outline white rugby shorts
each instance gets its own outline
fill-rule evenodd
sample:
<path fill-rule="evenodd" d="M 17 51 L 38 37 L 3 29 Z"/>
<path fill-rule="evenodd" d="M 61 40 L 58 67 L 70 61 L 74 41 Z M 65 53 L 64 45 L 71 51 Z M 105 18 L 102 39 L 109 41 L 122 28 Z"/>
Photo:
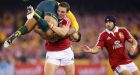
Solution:
<path fill-rule="evenodd" d="M 65 66 L 69 65 L 74 64 L 74 54 L 71 48 L 70 47 L 66 49 L 61 51 L 47 51 L 46 55 L 46 59 L 45 63 L 49 63 L 54 64 L 60 66 Z"/>
<path fill-rule="evenodd" d="M 129 70 L 127 71 L 132 72 L 139 70 L 138 69 L 134 62 L 130 62 L 132 63 L 124 64 L 120 65 L 116 67 L 115 72 L 114 70 L 115 75 L 121 75 L 119 74 L 125 70 Z"/>

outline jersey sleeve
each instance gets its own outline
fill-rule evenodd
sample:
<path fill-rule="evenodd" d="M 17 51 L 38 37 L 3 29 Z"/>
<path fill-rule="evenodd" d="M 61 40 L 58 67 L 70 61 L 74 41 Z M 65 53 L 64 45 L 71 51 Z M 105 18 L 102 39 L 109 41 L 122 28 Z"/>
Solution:
<path fill-rule="evenodd" d="M 125 27 L 124 29 L 123 29 L 126 40 L 132 39 L 133 37 L 130 33 Z"/>
<path fill-rule="evenodd" d="M 96 45 L 96 46 L 100 46 L 102 49 L 104 46 L 104 39 L 103 34 L 99 34 L 98 39 Z"/>
<path fill-rule="evenodd" d="M 74 29 L 75 27 L 76 33 L 79 29 L 79 25 L 74 15 L 70 10 L 67 14 L 67 17 L 71 20 L 71 24 Z"/>

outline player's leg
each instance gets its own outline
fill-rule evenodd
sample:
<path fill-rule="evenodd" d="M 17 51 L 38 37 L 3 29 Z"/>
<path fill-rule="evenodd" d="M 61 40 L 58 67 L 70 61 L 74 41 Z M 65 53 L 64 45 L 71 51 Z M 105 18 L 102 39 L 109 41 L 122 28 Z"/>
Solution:
<path fill-rule="evenodd" d="M 35 18 L 37 22 L 40 29 L 42 29 L 42 31 L 47 32 L 48 29 L 52 27 L 51 26 L 48 21 L 47 23 L 47 20 L 45 20 L 36 13 L 33 17 Z"/>
<path fill-rule="evenodd" d="M 47 75 L 55 75 L 56 70 L 59 66 L 60 64 L 60 59 L 62 56 L 61 57 L 62 53 L 61 51 L 47 51 L 46 56 L 46 60 L 44 66 L 44 74 Z"/>
<path fill-rule="evenodd" d="M 52 25 L 57 25 L 58 21 L 57 17 L 57 13 L 56 12 L 58 4 L 57 3 L 55 0 L 45 0 L 40 3 L 38 5 L 34 13 L 33 17 L 37 22 L 39 27 L 45 32 L 48 32 L 46 31 L 50 28 L 50 24 L 48 23 L 54 24 Z"/>
<path fill-rule="evenodd" d="M 120 75 L 134 75 L 130 72 L 131 71 L 125 70 L 121 72 Z"/>
<path fill-rule="evenodd" d="M 4 43 L 4 47 L 7 47 L 12 44 L 13 40 L 18 37 L 25 34 L 30 32 L 35 26 L 37 22 L 34 18 L 27 20 L 24 26 L 21 27 L 14 33 L 9 37 L 8 38 Z"/>
<path fill-rule="evenodd" d="M 45 34 L 46 39 L 48 39 L 49 41 L 54 42 L 57 41 L 57 39 L 59 39 L 59 38 L 54 37 L 54 32 L 52 31 L 52 29 L 51 29 L 51 25 L 56 25 L 57 26 L 58 25 L 58 22 L 52 16 L 48 16 L 48 15 L 45 16 L 43 20 L 42 18 L 36 19 L 38 21 L 38 25 L 39 27 Z M 51 24 L 48 24 L 48 23 L 51 23 Z M 54 38 L 53 38 L 54 37 Z"/>
<path fill-rule="evenodd" d="M 64 66 L 64 69 L 66 73 L 66 75 L 75 75 L 75 65 L 73 64 L 69 65 Z"/>
<path fill-rule="evenodd" d="M 116 70 L 114 71 L 115 75 L 132 75 L 132 73 L 131 73 L 127 70 L 121 71 L 123 72 L 119 72 Z"/>
<path fill-rule="evenodd" d="M 35 15 L 33 17 L 37 20 L 38 24 L 39 27 L 45 32 L 52 26 L 48 23 L 51 23 L 53 25 L 57 25 L 58 24 L 57 13 L 56 12 L 58 4 L 57 3 L 55 0 L 53 1 L 46 0 L 44 1 L 38 5 L 36 10 L 35 11 Z M 40 16 L 42 16 L 43 13 L 44 19 Z"/>
<path fill-rule="evenodd" d="M 53 17 L 46 15 L 44 18 L 45 22 L 46 20 L 47 22 L 52 24 L 53 25 L 57 26 L 58 24 L 58 23 Z M 51 32 L 46 34 L 51 35 L 53 31 L 50 29 L 49 31 Z"/>
<path fill-rule="evenodd" d="M 126 65 L 129 71 L 134 75 L 140 75 L 140 72 L 134 62 L 132 62 Z"/>
<path fill-rule="evenodd" d="M 57 37 L 57 34 L 56 37 L 55 36 L 54 32 L 52 31 L 53 30 L 49 28 L 51 27 L 46 27 L 44 26 L 48 26 L 50 25 L 46 23 L 50 23 L 56 26 L 58 25 L 58 22 L 51 16 L 46 15 L 44 18 L 44 19 L 41 20 L 41 18 L 39 22 L 38 20 L 38 25 L 41 30 L 45 33 L 46 37 L 46 39 L 47 39 L 51 42 L 55 42 L 56 41 L 61 37 L 56 38 Z M 47 30 L 47 31 L 46 32 L 46 30 Z"/>
<path fill-rule="evenodd" d="M 44 65 L 44 75 L 55 75 L 56 70 L 58 67 L 59 66 L 51 63 L 48 63 L 46 59 L 46 61 Z"/>
<path fill-rule="evenodd" d="M 34 29 L 37 24 L 37 22 L 33 17 L 32 19 L 28 19 L 25 24 L 25 25 L 18 29 L 18 31 L 22 32 L 21 33 L 21 35 L 23 35 L 27 33 L 28 33 Z"/>
<path fill-rule="evenodd" d="M 44 66 L 44 75 L 55 75 L 56 70 L 59 66 L 60 62 L 61 61 L 56 58 L 58 57 L 53 55 L 56 55 L 56 52 L 51 52 L 47 51 L 46 56 L 46 58 Z"/>
<path fill-rule="evenodd" d="M 41 4 L 40 2 L 36 9 L 33 16 L 32 12 L 31 14 L 27 16 L 28 18 L 33 17 L 35 18 L 38 24 L 39 29 L 41 29 L 41 31 L 44 31 L 42 32 L 44 36 L 44 33 L 48 33 L 45 35 L 48 37 L 50 37 L 50 34 L 51 36 L 53 31 L 50 29 L 49 30 L 50 26 L 48 23 L 50 23 L 54 25 L 57 25 L 57 19 L 55 14 L 56 14 L 55 10 L 57 5 L 56 1 L 52 1 L 44 0 L 46 1 L 42 1 Z M 34 11 L 32 6 L 29 6 L 28 9 L 32 10 L 33 11 Z M 42 15 L 43 17 L 44 18 L 41 17 Z"/>
<path fill-rule="evenodd" d="M 139 70 L 137 70 L 131 73 L 134 75 L 140 75 L 140 71 Z"/>
<path fill-rule="evenodd" d="M 37 22 L 33 17 L 29 17 L 31 18 L 27 20 L 24 26 L 21 27 L 7 39 L 4 43 L 4 47 L 7 47 L 12 44 L 13 40 L 16 38 L 29 32 L 34 28 Z M 33 12 L 31 9 L 30 14 L 26 14 L 29 15 L 30 15 L 33 13 L 34 14 L 34 10 Z M 33 16 L 33 15 L 32 15 L 32 16 Z"/>
<path fill-rule="evenodd" d="M 33 17 L 35 18 L 32 18 L 26 21 L 25 26 L 23 26 L 20 28 L 7 39 L 4 43 L 4 47 L 8 47 L 11 43 L 12 45 L 12 43 L 15 38 L 21 36 L 19 35 L 23 35 L 31 31 L 35 26 L 38 21 L 39 28 L 40 27 L 43 31 L 47 32 L 46 31 L 50 28 L 47 22 L 44 21 L 46 20 L 44 20 L 39 16 L 42 16 L 43 12 L 44 14 L 44 9 L 47 11 L 49 12 L 50 10 L 49 11 L 47 10 L 50 9 L 52 10 L 51 11 L 55 12 L 54 11 L 55 6 L 54 8 L 53 6 L 53 9 L 49 8 L 45 8 L 48 7 L 45 5 L 49 5 L 51 8 L 52 5 L 56 5 L 55 1 L 51 1 L 53 2 L 50 4 L 51 3 L 46 0 L 44 1 L 42 1 L 37 7 L 37 11 L 36 9 L 35 13 Z"/>
<path fill-rule="evenodd" d="M 129 66 L 128 64 L 122 64 L 124 65 L 120 65 L 116 67 L 115 71 L 114 71 L 116 75 L 133 75 L 129 69 L 128 65 Z"/>
<path fill-rule="evenodd" d="M 75 75 L 75 70 L 74 59 L 74 55 L 72 50 L 70 49 L 72 48 L 67 48 L 64 52 L 64 56 L 63 57 L 65 58 L 61 59 L 61 64 L 59 65 L 63 66 L 66 73 L 66 75 Z"/>

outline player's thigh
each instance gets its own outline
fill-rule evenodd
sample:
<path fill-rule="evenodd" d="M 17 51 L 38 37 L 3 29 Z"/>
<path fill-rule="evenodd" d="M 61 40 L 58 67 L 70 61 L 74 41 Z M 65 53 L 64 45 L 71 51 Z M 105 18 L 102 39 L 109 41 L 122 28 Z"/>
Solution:
<path fill-rule="evenodd" d="M 44 0 L 38 4 L 36 10 L 35 10 L 37 14 L 40 14 L 38 15 L 43 16 L 47 13 L 51 13 L 55 14 L 55 17 L 57 13 L 56 12 L 57 8 L 56 7 L 58 6 L 57 1 L 53 0 L 55 1 L 49 0 Z"/>
<path fill-rule="evenodd" d="M 120 75 L 134 75 L 130 72 L 131 71 L 125 70 L 121 72 Z"/>
<path fill-rule="evenodd" d="M 52 25 L 58 26 L 58 23 L 56 19 L 51 16 L 47 15 L 45 15 L 44 19 L 49 23 L 54 24 Z"/>
<path fill-rule="evenodd" d="M 126 65 L 129 71 L 134 75 L 140 75 L 140 73 L 135 63 L 133 62 L 130 63 Z"/>
<path fill-rule="evenodd" d="M 132 73 L 127 70 L 125 70 L 121 72 L 115 71 L 114 70 L 115 75 L 134 75 Z"/>
<path fill-rule="evenodd" d="M 25 24 L 26 28 L 27 26 L 28 31 L 30 31 L 35 28 L 37 21 L 33 18 L 28 20 L 27 20 Z"/>
<path fill-rule="evenodd" d="M 65 66 L 69 65 L 74 64 L 74 54 L 70 47 L 64 50 L 63 58 L 61 60 L 61 64 L 59 65 L 64 66 Z"/>
<path fill-rule="evenodd" d="M 44 71 L 45 75 L 54 75 L 56 71 L 56 70 L 59 66 L 60 62 L 58 59 L 54 58 L 51 57 L 53 56 L 46 55 L 46 58 L 44 66 Z"/>
<path fill-rule="evenodd" d="M 63 56 L 66 57 L 61 60 L 61 66 L 65 66 L 64 67 L 66 74 L 67 75 L 74 75 L 75 74 L 75 70 L 74 59 L 74 55 L 72 50 L 70 49 L 72 48 L 69 48 L 65 50 L 65 55 Z"/>
<path fill-rule="evenodd" d="M 56 71 L 56 70 L 58 67 L 59 66 L 51 63 L 49 63 L 48 64 L 47 59 L 44 65 L 44 75 L 54 75 Z"/>
<path fill-rule="evenodd" d="M 121 72 L 115 71 L 114 70 L 115 75 L 132 75 L 132 73 L 127 70 L 125 70 Z"/>
<path fill-rule="evenodd" d="M 58 23 L 53 17 L 49 16 L 46 15 L 44 18 L 47 22 L 52 24 L 56 26 L 58 26 Z M 52 36 L 53 32 L 54 33 L 50 28 L 46 33 L 46 34 L 48 37 Z"/>
<path fill-rule="evenodd" d="M 64 66 L 64 69 L 66 73 L 66 75 L 75 75 L 75 65 L 73 64 L 69 64 L 71 65 Z"/>
<path fill-rule="evenodd" d="M 122 64 L 124 65 L 120 65 L 116 67 L 114 73 L 115 71 L 115 75 L 132 75 L 131 71 L 128 69 L 128 65 L 130 64 Z"/>
<path fill-rule="evenodd" d="M 131 73 L 134 75 L 140 75 L 140 71 L 139 70 L 137 70 Z"/>

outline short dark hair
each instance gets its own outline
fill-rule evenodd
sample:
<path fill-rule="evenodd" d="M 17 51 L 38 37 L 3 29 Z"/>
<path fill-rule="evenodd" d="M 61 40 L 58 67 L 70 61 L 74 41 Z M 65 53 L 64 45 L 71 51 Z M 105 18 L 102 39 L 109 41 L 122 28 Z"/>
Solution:
<path fill-rule="evenodd" d="M 70 9 L 70 7 L 69 3 L 65 2 L 61 2 L 58 6 L 64 7 L 67 8 L 67 13 Z"/>

